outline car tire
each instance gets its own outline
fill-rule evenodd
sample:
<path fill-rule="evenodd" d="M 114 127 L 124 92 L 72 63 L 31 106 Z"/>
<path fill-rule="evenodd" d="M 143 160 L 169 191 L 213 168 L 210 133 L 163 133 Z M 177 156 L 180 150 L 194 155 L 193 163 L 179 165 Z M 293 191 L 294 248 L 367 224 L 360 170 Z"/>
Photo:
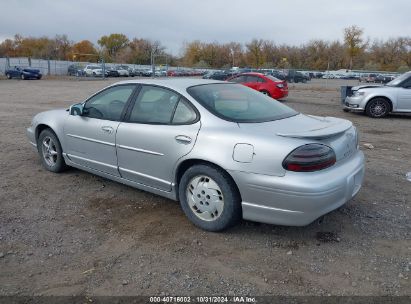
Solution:
<path fill-rule="evenodd" d="M 43 76 L 37 76 L 37 80 L 40 80 L 42 77 Z"/>
<path fill-rule="evenodd" d="M 375 98 L 371 100 L 370 100 L 367 105 L 365 111 L 366 115 L 372 118 L 381 118 L 386 116 L 390 111 L 390 105 L 388 101 L 386 99 L 382 98 Z"/>
<path fill-rule="evenodd" d="M 38 152 L 40 156 L 42 163 L 46 170 L 57 173 L 64 171 L 67 167 L 64 160 L 62 153 L 62 148 L 60 143 L 57 137 L 54 132 L 50 129 L 44 129 L 40 134 L 38 138 L 37 143 Z"/>
<path fill-rule="evenodd" d="M 7 79 L 11 79 L 12 78 L 10 74 L 8 72 L 6 75 Z"/>
<path fill-rule="evenodd" d="M 21 74 L 20 77 L 22 80 L 25 80 L 26 78 L 24 74 Z"/>
<path fill-rule="evenodd" d="M 193 224 L 207 231 L 218 232 L 233 226 L 241 220 L 242 215 L 241 198 L 236 186 L 230 176 L 224 171 L 216 167 L 208 165 L 194 165 L 187 170 L 183 175 L 179 184 L 179 194 L 180 204 L 185 214 Z M 214 202 L 211 197 L 215 198 Z"/>
<path fill-rule="evenodd" d="M 261 93 L 270 97 L 271 97 L 270 93 L 268 91 L 264 90 L 260 91 Z"/>

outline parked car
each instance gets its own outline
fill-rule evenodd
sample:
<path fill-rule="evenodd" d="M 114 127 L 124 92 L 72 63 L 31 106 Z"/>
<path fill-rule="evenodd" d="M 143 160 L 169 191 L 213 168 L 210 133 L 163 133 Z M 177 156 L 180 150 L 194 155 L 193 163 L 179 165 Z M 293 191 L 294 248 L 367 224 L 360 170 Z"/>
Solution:
<path fill-rule="evenodd" d="M 77 77 L 81 76 L 85 76 L 84 69 L 84 67 L 78 64 L 73 64 L 68 67 L 68 76 L 77 76 Z"/>
<path fill-rule="evenodd" d="M 235 74 L 234 72 L 226 71 L 217 71 L 210 74 L 204 75 L 203 78 L 204 79 L 223 80 L 226 80 Z"/>
<path fill-rule="evenodd" d="M 293 70 L 289 70 L 288 73 L 288 75 L 286 75 L 285 80 L 291 83 L 298 83 L 300 82 L 305 83 L 309 80 L 310 80 L 309 76 L 306 75 L 301 72 Z"/>
<path fill-rule="evenodd" d="M 125 67 L 120 66 L 116 66 L 114 69 L 117 71 L 120 77 L 129 77 L 129 73 L 128 69 L 123 68 Z"/>
<path fill-rule="evenodd" d="M 350 121 L 329 117 L 325 118 L 301 114 L 273 99 L 245 86 L 233 83 L 187 78 L 181 79 L 124 81 L 110 86 L 96 93 L 82 103 L 72 105 L 68 111 L 64 109 L 47 111 L 36 115 L 27 131 L 29 141 L 37 149 L 44 168 L 52 172 L 62 172 L 68 165 L 85 171 L 175 200 L 179 200 L 183 211 L 194 224 L 208 231 L 220 231 L 237 223 L 241 218 L 272 224 L 300 226 L 309 224 L 319 217 L 343 205 L 359 192 L 364 174 L 364 155 L 359 149 L 357 131 Z"/>
<path fill-rule="evenodd" d="M 122 69 L 127 71 L 128 72 L 128 76 L 132 77 L 136 76 L 134 72 L 134 69 L 128 66 L 122 65 L 120 66 L 118 66 Z"/>
<path fill-rule="evenodd" d="M 268 75 L 269 75 L 274 77 L 280 80 L 286 80 L 286 75 L 284 73 L 277 71 L 269 71 L 271 72 L 266 72 L 263 74 Z"/>
<path fill-rule="evenodd" d="M 106 71 L 107 71 L 107 76 L 110 77 L 119 77 L 120 75 L 118 71 L 114 68 L 112 67 L 108 67 Z"/>
<path fill-rule="evenodd" d="M 371 83 L 375 82 L 375 80 L 377 76 L 377 74 L 369 73 L 371 74 L 366 74 L 361 76 L 359 80 L 361 82 Z"/>
<path fill-rule="evenodd" d="M 323 74 L 321 78 L 324 79 L 334 79 L 335 77 L 335 75 L 327 72 L 324 74 Z"/>
<path fill-rule="evenodd" d="M 284 98 L 288 96 L 288 86 L 286 81 L 278 79 L 272 76 L 259 73 L 252 72 L 250 73 L 245 73 L 237 75 L 227 79 L 227 81 L 243 84 L 244 85 L 258 91 L 275 99 L 280 99 Z"/>
<path fill-rule="evenodd" d="M 103 71 L 102 66 L 96 65 L 88 65 L 84 68 L 83 72 L 84 71 L 85 76 L 102 77 L 103 75 Z M 107 68 L 106 71 L 106 75 L 104 76 L 107 76 Z"/>
<path fill-rule="evenodd" d="M 6 69 L 5 74 L 8 79 L 17 78 L 24 80 L 27 79 L 41 79 L 42 75 L 38 69 L 34 69 L 29 67 L 21 67 L 15 66 L 14 68 Z"/>
<path fill-rule="evenodd" d="M 151 69 L 146 69 L 142 71 L 142 76 L 147 77 L 151 77 L 152 75 L 153 74 Z"/>
<path fill-rule="evenodd" d="M 411 71 L 398 77 L 384 85 L 365 85 L 353 87 L 350 94 L 346 97 L 344 105 L 344 110 L 349 111 L 357 111 L 364 112 L 369 116 L 375 118 L 380 118 L 385 116 L 390 113 L 411 113 Z"/>
<path fill-rule="evenodd" d="M 388 75 L 380 74 L 375 77 L 375 81 L 373 82 L 377 83 L 381 83 L 384 84 L 389 82 L 393 80 L 394 78 L 395 80 L 395 77 L 391 75 Z"/>

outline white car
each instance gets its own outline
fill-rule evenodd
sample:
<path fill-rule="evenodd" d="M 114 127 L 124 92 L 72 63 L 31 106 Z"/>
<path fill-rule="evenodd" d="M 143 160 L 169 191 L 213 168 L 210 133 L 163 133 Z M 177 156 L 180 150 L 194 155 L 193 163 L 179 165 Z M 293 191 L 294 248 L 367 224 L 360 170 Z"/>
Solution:
<path fill-rule="evenodd" d="M 118 66 L 114 69 L 116 69 L 120 77 L 129 77 L 129 71 L 123 68 L 123 67 Z"/>
<path fill-rule="evenodd" d="M 102 67 L 97 65 L 88 65 L 84 68 L 84 72 L 86 76 L 88 76 L 101 77 L 103 72 L 102 71 Z"/>

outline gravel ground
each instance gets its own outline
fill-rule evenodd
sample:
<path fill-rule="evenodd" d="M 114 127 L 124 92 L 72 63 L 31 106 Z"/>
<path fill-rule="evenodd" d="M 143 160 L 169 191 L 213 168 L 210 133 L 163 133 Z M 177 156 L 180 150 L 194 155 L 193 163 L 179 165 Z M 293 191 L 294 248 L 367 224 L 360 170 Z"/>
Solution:
<path fill-rule="evenodd" d="M 0 159 L 1 172 L 0 189 L 0 295 L 209 295 L 214 294 L 241 295 L 411 295 L 411 254 L 410 221 L 411 183 L 404 177 L 411 169 L 411 116 L 401 115 L 375 120 L 360 114 L 344 113 L 339 106 L 339 86 L 344 82 L 333 80 L 291 85 L 290 95 L 284 102 L 294 109 L 309 114 L 343 117 L 352 121 L 359 128 L 362 147 L 366 155 L 366 176 L 362 191 L 344 207 L 305 227 L 285 227 L 245 222 L 223 233 L 208 233 L 193 227 L 175 202 L 73 169 L 58 175 L 45 171 L 42 167 L 38 156 L 25 138 L 25 130 L 34 114 L 44 110 L 67 106 L 83 99 L 112 81 L 80 81 L 65 79 L 33 81 L 0 80 L 0 140 L 1 144 Z M 365 148 L 365 143 L 373 144 L 373 149 Z"/>

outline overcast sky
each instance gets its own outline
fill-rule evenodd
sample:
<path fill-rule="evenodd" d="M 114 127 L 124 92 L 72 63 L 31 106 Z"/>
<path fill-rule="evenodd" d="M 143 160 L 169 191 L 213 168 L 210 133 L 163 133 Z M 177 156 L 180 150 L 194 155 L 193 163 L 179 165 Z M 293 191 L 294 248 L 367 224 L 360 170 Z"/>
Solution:
<path fill-rule="evenodd" d="M 280 44 L 283 43 L 299 45 L 312 39 L 341 40 L 343 28 L 355 24 L 363 28 L 367 37 L 382 39 L 401 36 L 411 36 L 411 0 L 342 0 L 284 0 L 280 1 L 268 0 L 105 0 L 34 0 L 30 1 L 18 0 L 0 0 L 2 11 L 0 19 L 0 41 L 9 38 L 18 33 L 24 36 L 40 36 L 44 35 L 52 37 L 58 34 L 67 34 L 72 41 L 88 39 L 95 43 L 103 35 L 114 33 L 125 33 L 129 38 L 138 37 L 161 41 L 168 51 L 176 55 L 180 53 L 183 43 L 194 40 L 225 42 L 235 41 L 246 42 L 254 38 L 268 39 Z"/>

